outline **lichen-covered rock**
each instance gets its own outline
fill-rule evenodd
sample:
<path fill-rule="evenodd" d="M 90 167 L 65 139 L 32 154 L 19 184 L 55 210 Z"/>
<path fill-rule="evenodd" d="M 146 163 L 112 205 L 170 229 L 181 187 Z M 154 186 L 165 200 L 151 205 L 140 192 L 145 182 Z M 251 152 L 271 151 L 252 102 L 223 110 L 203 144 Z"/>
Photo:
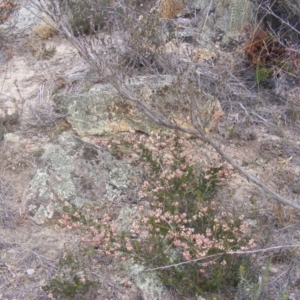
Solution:
<path fill-rule="evenodd" d="M 12 133 L 8 133 L 4 135 L 4 141 L 10 143 L 19 143 L 20 141 L 20 136 L 16 134 Z"/>
<path fill-rule="evenodd" d="M 164 18 L 170 19 L 176 17 L 178 13 L 182 11 L 184 9 L 185 5 L 185 4 L 184 0 L 161 0 L 159 4 L 159 8 L 158 10 L 161 16 Z"/>
<path fill-rule="evenodd" d="M 36 6 L 40 3 L 44 4 L 44 0 L 41 1 L 37 0 L 33 0 L 31 1 L 23 1 L 21 6 L 20 4 L 18 8 L 18 9 L 13 12 L 8 24 L 9 24 L 10 32 L 17 33 L 21 33 L 26 36 L 30 31 L 27 30 L 31 28 L 35 25 L 40 22 L 41 18 L 45 16 L 42 12 L 38 10 Z"/>
<path fill-rule="evenodd" d="M 145 267 L 141 265 L 137 264 L 133 264 L 128 261 L 125 266 L 128 273 L 136 285 L 140 290 L 142 294 L 142 299 L 147 300 L 171 300 L 172 298 L 167 290 L 163 285 L 159 279 L 154 272 L 147 272 Z"/>
<path fill-rule="evenodd" d="M 219 0 L 215 1 L 207 0 L 194 0 L 189 3 L 190 9 L 199 9 L 203 13 L 204 17 L 202 20 L 202 26 L 205 22 L 209 25 L 216 29 L 218 28 L 226 32 L 226 34 L 241 31 L 248 22 L 250 20 L 251 14 L 253 11 L 253 5 L 251 1 L 245 0 Z"/>
<path fill-rule="evenodd" d="M 138 198 L 137 191 L 139 186 L 141 175 L 140 171 L 116 159 L 107 151 L 87 143 L 82 142 L 79 138 L 70 134 L 64 133 L 59 137 L 59 144 L 51 146 L 45 151 L 42 157 L 43 164 L 32 179 L 27 197 L 27 206 L 29 211 L 33 218 L 37 223 L 42 224 L 47 218 L 51 218 L 55 211 L 61 211 L 64 206 L 72 205 L 81 208 L 85 202 L 124 201 L 130 202 Z"/>
<path fill-rule="evenodd" d="M 80 136 L 112 134 L 122 132 L 128 132 L 137 131 L 151 134 L 163 130 L 146 117 L 132 104 L 128 101 L 123 100 L 115 89 L 110 84 L 98 85 L 91 89 L 89 93 L 77 95 L 57 95 L 54 100 L 59 108 L 67 115 L 67 121 L 71 124 L 73 128 Z M 162 115 L 166 118 L 180 125 L 189 127 L 190 108 L 184 99 L 186 93 L 179 90 L 183 87 L 189 83 L 175 83 L 173 76 L 142 76 L 131 79 L 128 84 L 128 88 L 137 94 L 141 102 L 145 103 L 157 116 Z M 196 87 L 193 96 L 197 103 L 198 115 L 204 122 L 206 127 L 210 129 L 215 121 L 215 112 L 220 112 L 221 108 L 219 102 L 211 96 L 202 92 L 199 87 Z"/>
<path fill-rule="evenodd" d="M 148 120 L 135 108 L 130 103 L 123 100 L 115 89 L 109 84 L 96 86 L 87 93 L 78 95 L 58 95 L 53 99 L 56 103 L 67 115 L 67 121 L 71 124 L 73 128 L 80 136 L 91 135 L 101 135 L 121 132 L 140 131 L 147 133 L 151 133 L 156 125 Z M 173 80 L 171 76 L 149 76 L 136 78 L 129 83 L 129 86 L 139 93 L 148 98 L 160 92 L 165 86 L 169 86 Z"/>

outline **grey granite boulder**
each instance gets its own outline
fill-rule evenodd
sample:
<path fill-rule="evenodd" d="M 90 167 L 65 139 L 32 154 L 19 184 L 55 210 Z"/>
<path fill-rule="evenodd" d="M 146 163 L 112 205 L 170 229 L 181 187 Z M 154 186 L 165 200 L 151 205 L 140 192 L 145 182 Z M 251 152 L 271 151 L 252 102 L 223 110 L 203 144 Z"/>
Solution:
<path fill-rule="evenodd" d="M 216 30 L 218 28 L 226 32 L 226 34 L 234 33 L 242 30 L 245 25 L 251 20 L 251 16 L 254 10 L 251 1 L 247 0 L 191 0 L 188 6 L 192 9 L 196 9 L 200 10 L 202 15 L 201 22 L 202 26 L 205 23 Z"/>
<path fill-rule="evenodd" d="M 36 223 L 41 224 L 48 218 L 51 218 L 56 211 L 61 212 L 63 207 L 71 205 L 81 208 L 86 203 L 110 201 L 121 201 L 132 202 L 137 201 L 138 197 L 137 193 L 139 186 L 141 175 L 140 171 L 127 164 L 120 161 L 115 158 L 107 151 L 84 142 L 74 135 L 63 133 L 58 140 L 58 145 L 53 145 L 46 149 L 42 157 L 42 165 L 38 170 L 31 182 L 27 198 L 27 206 L 29 211 Z"/>

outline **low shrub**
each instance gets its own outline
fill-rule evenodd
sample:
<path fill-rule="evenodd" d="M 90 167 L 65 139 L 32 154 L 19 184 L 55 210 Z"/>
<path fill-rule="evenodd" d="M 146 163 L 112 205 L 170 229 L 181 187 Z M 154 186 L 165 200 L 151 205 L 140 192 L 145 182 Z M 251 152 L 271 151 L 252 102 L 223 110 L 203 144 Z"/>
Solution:
<path fill-rule="evenodd" d="M 44 291 L 49 293 L 57 299 L 67 300 L 80 299 L 91 299 L 88 295 L 92 293 L 92 289 L 97 286 L 97 282 L 89 279 L 87 275 L 86 268 L 83 263 L 82 253 L 74 253 L 68 250 L 65 250 L 59 262 L 59 268 L 56 274 L 43 288 Z"/>
<path fill-rule="evenodd" d="M 300 52 L 299 48 L 300 34 L 299 18 L 300 14 L 300 8 L 299 1 L 287 0 L 280 1 L 276 0 L 271 2 L 259 0 L 253 1 L 256 5 L 257 24 L 248 30 L 247 36 L 252 37 L 246 43 L 243 48 L 250 58 L 252 63 L 256 66 L 256 78 L 258 84 L 272 75 L 276 75 L 281 71 L 295 78 L 299 76 L 300 60 Z"/>
<path fill-rule="evenodd" d="M 245 263 L 249 264 L 249 259 L 242 256 L 232 255 L 232 251 L 248 249 L 255 246 L 255 242 L 250 239 L 248 224 L 243 220 L 245 216 L 235 216 L 232 212 L 228 212 L 216 199 L 217 191 L 231 174 L 232 169 L 225 166 L 212 166 L 202 169 L 196 164 L 198 158 L 193 151 L 190 144 L 176 136 L 161 136 L 151 137 L 142 135 L 138 138 L 133 136 L 126 136 L 121 140 L 114 140 L 102 144 L 119 157 L 118 152 L 133 152 L 138 155 L 144 169 L 145 180 L 141 188 L 140 195 L 143 205 L 130 208 L 122 222 L 111 215 L 107 214 L 87 226 L 82 226 L 80 214 L 64 215 L 60 223 L 69 228 L 84 230 L 83 242 L 90 244 L 97 248 L 100 253 L 114 257 L 121 260 L 139 263 L 155 271 L 165 285 L 174 289 L 183 296 L 200 294 L 236 286 L 239 281 L 239 267 Z"/>
<path fill-rule="evenodd" d="M 280 70 L 282 70 L 289 74 L 296 74 L 299 67 L 300 58 L 300 54 L 292 50 L 292 45 L 289 44 L 285 45 L 283 44 L 273 36 L 266 31 L 258 29 L 253 33 L 248 33 L 253 36 L 250 41 L 245 44 L 243 49 L 248 55 L 251 60 L 251 62 L 256 68 L 256 80 L 258 84 L 262 83 L 266 79 Z"/>
<path fill-rule="evenodd" d="M 62 11 L 68 18 L 68 21 L 75 36 L 85 35 L 92 34 L 101 29 L 102 29 L 109 20 L 110 12 L 112 8 L 110 4 L 113 1 L 107 0 L 93 0 L 95 1 L 87 0 L 80 1 L 74 0 L 67 0 L 59 4 Z"/>

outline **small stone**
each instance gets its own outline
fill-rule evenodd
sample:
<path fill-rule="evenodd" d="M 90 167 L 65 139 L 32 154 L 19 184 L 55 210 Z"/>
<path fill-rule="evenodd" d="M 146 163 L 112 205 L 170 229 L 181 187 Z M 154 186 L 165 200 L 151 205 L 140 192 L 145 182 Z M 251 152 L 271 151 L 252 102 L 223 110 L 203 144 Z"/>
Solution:
<path fill-rule="evenodd" d="M 32 275 L 36 272 L 35 271 L 34 269 L 27 269 L 26 273 L 31 276 Z"/>
<path fill-rule="evenodd" d="M 4 135 L 4 140 L 5 142 L 18 143 L 20 140 L 20 136 L 16 135 L 18 134 L 10 133 L 8 133 Z"/>
<path fill-rule="evenodd" d="M 277 274 L 279 271 L 279 269 L 274 267 L 270 267 L 269 270 L 270 273 L 273 274 Z"/>
<path fill-rule="evenodd" d="M 279 269 L 274 267 L 269 267 L 268 272 L 271 274 L 275 274 L 279 272 Z M 262 267 L 262 269 L 264 272 L 268 269 L 266 267 Z"/>
<path fill-rule="evenodd" d="M 31 141 L 38 141 L 39 137 L 35 136 L 34 135 L 31 139 L 33 140 Z"/>

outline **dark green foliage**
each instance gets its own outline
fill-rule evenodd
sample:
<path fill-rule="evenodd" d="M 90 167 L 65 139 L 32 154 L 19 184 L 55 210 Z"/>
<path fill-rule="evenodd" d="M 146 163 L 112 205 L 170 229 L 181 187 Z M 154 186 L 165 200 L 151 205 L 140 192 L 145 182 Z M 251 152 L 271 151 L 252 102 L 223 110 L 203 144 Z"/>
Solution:
<path fill-rule="evenodd" d="M 257 64 L 256 67 L 255 75 L 257 84 L 259 85 L 263 83 L 266 79 L 272 75 L 273 70 L 271 69 L 266 68 L 261 66 Z"/>
<path fill-rule="evenodd" d="M 112 11 L 109 0 L 80 0 L 82 1 L 74 0 L 67 0 L 60 3 L 62 9 L 68 17 L 68 21 L 75 36 L 92 34 L 101 29 L 105 26 L 109 19 L 110 15 Z"/>
<path fill-rule="evenodd" d="M 265 272 L 260 281 L 258 275 L 259 271 L 253 267 L 253 265 L 249 259 L 244 261 L 244 264 L 240 266 L 238 276 L 239 281 L 236 294 L 237 300 L 262 300 L 267 299 L 267 280 L 266 280 L 269 276 L 269 270 L 271 263 L 271 259 L 268 260 L 268 264 Z"/>
<path fill-rule="evenodd" d="M 66 251 L 63 256 L 60 260 L 59 265 L 59 269 L 56 275 L 51 279 L 47 285 L 43 287 L 43 291 L 50 292 L 57 299 L 62 300 L 85 299 L 84 296 L 90 292 L 90 290 L 98 284 L 97 282 L 88 279 L 85 273 L 85 269 L 83 255 L 82 253 L 73 253 Z"/>
<path fill-rule="evenodd" d="M 44 287 L 43 288 L 44 291 L 51 292 L 55 298 L 65 300 L 63 299 L 68 299 L 73 300 L 77 296 L 82 296 L 82 297 L 89 292 L 90 288 L 95 285 L 95 282 L 91 281 L 87 281 L 84 283 L 81 282 L 79 278 L 75 276 L 72 281 L 68 280 L 64 280 L 57 278 L 55 278 L 51 279 L 49 284 Z"/>

